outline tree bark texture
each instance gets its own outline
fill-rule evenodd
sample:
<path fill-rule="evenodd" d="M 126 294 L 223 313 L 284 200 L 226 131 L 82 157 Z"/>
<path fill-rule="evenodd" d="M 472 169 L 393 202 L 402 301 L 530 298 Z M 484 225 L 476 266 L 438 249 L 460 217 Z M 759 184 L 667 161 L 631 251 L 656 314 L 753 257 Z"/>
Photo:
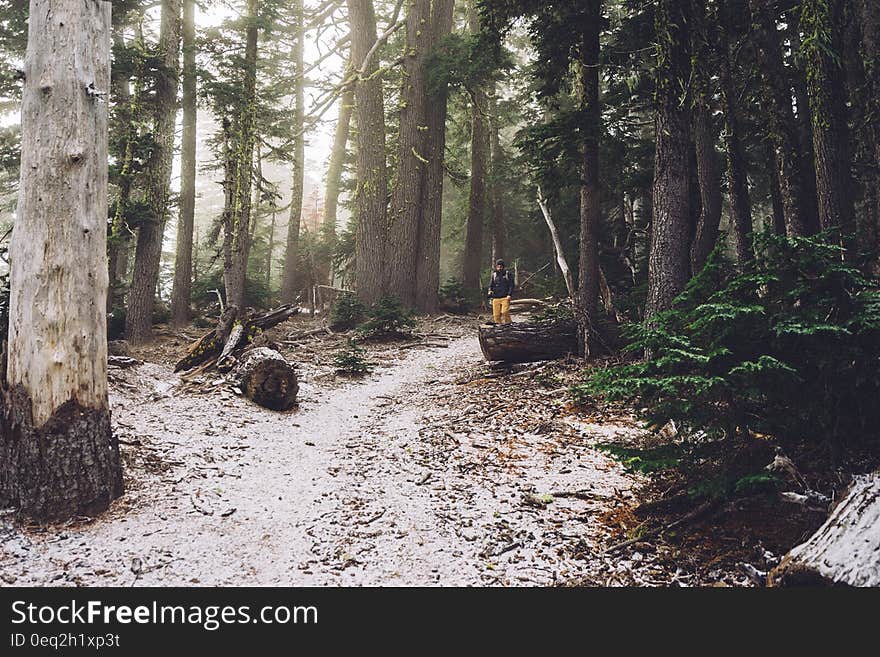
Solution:
<path fill-rule="evenodd" d="M 174 132 L 177 107 L 180 7 L 179 0 L 162 0 L 161 10 L 159 51 L 162 59 L 162 66 L 156 77 L 156 95 L 154 124 L 153 128 L 155 143 L 146 167 L 146 200 L 150 215 L 143 220 L 138 230 L 133 274 L 128 296 L 126 320 L 126 337 L 133 345 L 150 340 L 155 298 L 159 275 L 163 237 L 169 209 L 170 183 L 174 146 Z"/>
<path fill-rule="evenodd" d="M 245 397 L 260 405 L 273 410 L 282 411 L 290 409 L 295 405 L 298 386 L 295 369 L 278 351 L 265 347 L 259 347 L 248 350 L 244 353 L 231 374 Z"/>
<path fill-rule="evenodd" d="M 5 383 L 0 389 L 0 505 L 17 505 L 24 514 L 40 520 L 56 520 L 103 511 L 123 490 L 118 444 L 111 432 L 107 385 L 106 299 L 108 288 L 106 240 L 108 209 L 108 131 L 106 95 L 110 90 L 111 4 L 102 2 L 31 0 L 22 102 L 21 165 L 19 196 L 12 243 L 9 344 Z"/>
<path fill-rule="evenodd" d="M 504 154 L 501 146 L 500 131 L 500 119 L 496 92 L 491 100 L 490 130 L 491 186 L 491 194 L 492 262 L 506 258 L 507 236 L 504 203 L 503 175 L 504 163 Z"/>
<path fill-rule="evenodd" d="M 392 190 L 388 219 L 389 228 L 385 262 L 385 293 L 400 300 L 407 309 L 415 306 L 417 294 L 414 276 L 422 213 L 426 158 L 426 90 L 427 61 L 432 47 L 430 26 L 431 0 L 412 0 L 408 5 L 406 20 L 406 36 L 403 63 L 396 180 Z"/>
<path fill-rule="evenodd" d="M 388 187 L 386 163 L 386 150 L 384 104 L 381 79 L 377 74 L 378 66 L 376 57 L 371 57 L 361 79 L 356 81 L 355 96 L 357 134 L 356 145 L 356 170 L 357 184 L 355 197 L 356 229 L 355 263 L 356 275 L 355 287 L 360 300 L 366 304 L 375 303 L 383 294 L 384 262 L 387 233 L 386 223 Z M 372 0 L 347 0 L 352 39 L 351 51 L 353 60 L 360 69 L 377 39 L 376 20 Z"/>
<path fill-rule="evenodd" d="M 302 0 L 297 0 L 296 8 L 297 34 L 294 50 L 294 66 L 296 73 L 296 80 L 294 97 L 294 137 L 291 194 L 288 222 L 287 240 L 283 271 L 281 297 L 281 303 L 293 303 L 296 296 L 297 281 L 295 277 L 298 254 L 303 202 L 305 163 L 304 104 L 304 44 L 305 34 L 304 27 L 303 4 Z"/>
<path fill-rule="evenodd" d="M 656 72 L 655 145 L 654 177 L 652 199 L 653 208 L 648 269 L 648 296 L 646 304 L 646 318 L 671 307 L 673 299 L 684 289 L 689 277 L 690 267 L 689 253 L 690 213 L 689 166 L 690 147 L 688 106 L 680 96 L 687 87 L 690 65 L 687 29 L 690 22 L 688 3 L 679 3 L 672 0 L 663 0 L 657 4 L 655 19 L 657 35 L 665 35 L 658 45 L 658 68 Z"/>
<path fill-rule="evenodd" d="M 328 165 L 325 192 L 323 221 L 326 228 L 324 233 L 335 242 L 337 226 L 338 207 L 343 169 L 348 144 L 351 120 L 354 107 L 354 93 L 353 88 L 349 86 L 343 93 L 340 98 L 338 119 L 335 128 L 333 145 Z"/>
<path fill-rule="evenodd" d="M 182 105 L 183 109 L 182 124 L 180 209 L 178 223 L 175 262 L 175 272 L 172 295 L 172 324 L 179 328 L 189 322 L 192 282 L 193 237 L 195 204 L 197 103 L 196 90 L 195 0 L 183 0 L 182 47 L 183 59 L 182 76 Z"/>
<path fill-rule="evenodd" d="M 529 362 L 558 359 L 567 355 L 577 353 L 578 347 L 577 328 L 575 322 L 516 322 L 505 324 L 479 326 L 479 342 L 486 361 Z"/>
<path fill-rule="evenodd" d="M 416 307 L 422 313 L 435 313 L 439 305 L 438 293 L 440 284 L 440 257 L 443 185 L 445 174 L 444 170 L 448 92 L 447 85 L 443 83 L 428 87 L 428 103 L 426 111 L 426 136 L 425 155 L 428 160 L 426 165 L 423 198 L 422 224 L 419 238 L 415 272 L 417 294 Z M 453 23 L 454 0 L 433 0 L 431 22 L 433 48 L 438 48 L 451 31 Z"/>

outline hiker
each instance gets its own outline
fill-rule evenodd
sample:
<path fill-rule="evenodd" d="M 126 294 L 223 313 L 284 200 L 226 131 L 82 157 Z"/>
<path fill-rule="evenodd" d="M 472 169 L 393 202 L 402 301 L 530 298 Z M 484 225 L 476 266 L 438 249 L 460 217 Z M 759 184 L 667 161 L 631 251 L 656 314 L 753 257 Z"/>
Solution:
<path fill-rule="evenodd" d="M 498 259 L 495 264 L 495 270 L 492 274 L 488 294 L 492 301 L 493 318 L 495 323 L 500 324 L 511 323 L 510 308 L 510 303 L 514 285 L 513 274 L 505 268 L 504 260 Z"/>

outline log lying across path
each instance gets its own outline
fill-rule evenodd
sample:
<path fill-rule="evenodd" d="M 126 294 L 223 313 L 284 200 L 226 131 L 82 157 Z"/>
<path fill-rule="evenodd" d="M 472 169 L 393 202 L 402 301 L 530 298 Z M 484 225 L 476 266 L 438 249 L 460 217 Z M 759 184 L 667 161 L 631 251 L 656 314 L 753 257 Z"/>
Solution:
<path fill-rule="evenodd" d="M 805 542 L 792 549 L 770 574 L 770 584 L 776 586 L 807 585 L 845 585 L 863 587 L 880 587 L 880 471 L 869 475 L 856 477 L 854 482 L 820 529 Z"/>
<path fill-rule="evenodd" d="M 557 359 L 572 353 L 577 353 L 577 335 L 575 323 L 566 321 L 518 322 L 504 324 L 484 324 L 479 327 L 479 340 L 482 351 L 487 361 L 528 362 Z"/>
<path fill-rule="evenodd" d="M 295 404 L 298 387 L 296 374 L 292 365 L 277 351 L 264 347 L 257 347 L 245 351 L 231 373 L 245 397 L 264 407 L 279 411 L 288 410 Z"/>

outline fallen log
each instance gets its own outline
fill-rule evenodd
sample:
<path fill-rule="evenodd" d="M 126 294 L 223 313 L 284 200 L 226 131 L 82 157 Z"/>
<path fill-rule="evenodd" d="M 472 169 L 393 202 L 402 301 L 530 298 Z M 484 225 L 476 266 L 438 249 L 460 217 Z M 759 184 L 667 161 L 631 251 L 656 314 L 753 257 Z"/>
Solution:
<path fill-rule="evenodd" d="M 844 585 L 862 587 L 880 587 L 880 471 L 868 475 L 858 476 L 822 526 L 805 542 L 793 548 L 771 572 L 767 582 L 772 586 L 825 585 Z"/>
<path fill-rule="evenodd" d="M 219 320 L 217 328 L 203 336 L 192 345 L 184 356 L 175 366 L 174 372 L 189 370 L 209 361 L 218 359 L 222 354 L 225 359 L 236 350 L 241 349 L 251 342 L 260 333 L 282 322 L 299 312 L 298 308 L 292 305 L 287 305 L 260 315 L 239 317 L 239 309 L 235 306 L 226 307 Z"/>
<path fill-rule="evenodd" d="M 577 336 L 575 323 L 567 321 L 545 321 L 543 322 L 519 322 L 494 325 L 484 324 L 479 327 L 479 341 L 482 352 L 487 361 L 526 362 L 557 359 L 572 353 L 577 353 Z"/>
<path fill-rule="evenodd" d="M 266 408 L 280 411 L 287 410 L 295 405 L 298 391 L 298 383 L 294 368 L 279 352 L 266 347 L 257 347 L 244 352 L 231 375 L 245 397 Z"/>

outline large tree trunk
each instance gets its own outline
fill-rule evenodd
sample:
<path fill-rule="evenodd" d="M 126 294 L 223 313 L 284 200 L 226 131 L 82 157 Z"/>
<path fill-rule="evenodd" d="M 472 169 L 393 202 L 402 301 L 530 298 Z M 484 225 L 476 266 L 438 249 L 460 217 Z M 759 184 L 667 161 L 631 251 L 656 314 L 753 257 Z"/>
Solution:
<path fill-rule="evenodd" d="M 172 295 L 172 322 L 174 326 L 181 327 L 189 321 L 192 283 L 192 268 L 196 170 L 196 132 L 197 116 L 195 44 L 195 0 L 184 0 L 182 35 L 183 67 L 182 72 L 182 104 L 183 108 L 182 127 L 180 210 L 178 223 L 174 281 Z"/>
<path fill-rule="evenodd" d="M 766 92 L 766 116 L 769 136 L 772 143 L 779 182 L 786 233 L 790 236 L 803 236 L 809 233 L 808 223 L 802 212 L 803 200 L 803 175 L 798 147 L 798 134 L 792 107 L 792 94 L 783 62 L 780 40 L 777 30 L 777 18 L 774 0 L 749 0 L 759 53 L 759 60 L 764 76 Z"/>
<path fill-rule="evenodd" d="M 386 253 L 386 294 L 398 298 L 406 308 L 414 307 L 416 301 L 415 270 L 421 220 L 426 158 L 426 136 L 424 130 L 426 123 L 426 66 L 432 45 L 430 25 L 431 0 L 412 0 L 408 5 L 406 20 L 406 36 L 403 63 L 396 181 L 392 192 L 388 217 L 389 229 Z"/>
<path fill-rule="evenodd" d="M 0 396 L 0 505 L 17 505 L 24 514 L 44 521 L 100 512 L 122 492 L 122 475 L 117 441 L 111 432 L 107 385 L 106 299 L 108 284 L 106 253 L 108 150 L 107 103 L 94 91 L 107 93 L 110 83 L 111 3 L 99 2 L 32 0 L 30 4 L 28 40 L 22 101 L 21 176 L 12 247 L 9 341 L 7 369 Z"/>
<path fill-rule="evenodd" d="M 279 411 L 287 410 L 295 406 L 298 387 L 295 369 L 278 351 L 264 347 L 258 347 L 245 352 L 231 374 L 245 397 L 264 407 Z"/>
<path fill-rule="evenodd" d="M 180 7 L 179 0 L 162 0 L 159 49 L 162 59 L 162 69 L 156 73 L 156 93 L 154 127 L 155 144 L 146 166 L 146 199 L 150 215 L 144 219 L 138 231 L 134 268 L 128 298 L 126 321 L 126 337 L 133 345 L 150 339 L 155 298 L 159 275 L 164 230 L 169 210 L 170 184 L 174 146 L 174 132 L 177 103 Z"/>
<path fill-rule="evenodd" d="M 861 35 L 861 47 L 860 52 L 863 60 L 867 87 L 866 97 L 867 103 L 866 113 L 876 119 L 870 124 L 869 139 L 870 143 L 863 146 L 868 155 L 867 160 L 873 163 L 873 168 L 866 173 L 865 213 L 866 219 L 872 222 L 873 226 L 868 232 L 873 233 L 874 249 L 880 248 L 880 127 L 876 118 L 880 116 L 880 16 L 874 0 L 858 0 L 857 4 L 858 18 Z M 875 266 L 880 264 L 880 252 L 875 251 Z"/>
<path fill-rule="evenodd" d="M 579 327 L 579 344 L 582 355 L 589 356 L 593 350 L 593 336 L 597 330 L 600 268 L 599 263 L 599 230 L 601 218 L 601 204 L 599 170 L 599 144 L 600 122 L 599 93 L 599 34 L 601 22 L 601 0 L 588 0 L 584 10 L 587 14 L 585 18 L 578 69 L 579 80 L 578 99 L 582 118 L 580 152 L 580 230 L 578 286 L 576 304 L 576 315 Z"/>
<path fill-rule="evenodd" d="M 719 64 L 720 92 L 722 111 L 725 124 L 724 140 L 727 158 L 727 170 L 731 220 L 734 236 L 737 261 L 742 264 L 753 258 L 752 241 L 753 226 L 745 160 L 739 135 L 739 123 L 737 115 L 737 100 L 732 75 L 730 60 L 729 40 L 727 28 L 728 18 L 726 3 L 721 2 L 718 9 L 716 26 L 719 38 L 717 50 Z"/>
<path fill-rule="evenodd" d="M 472 90 L 470 177 L 469 197 L 464 246 L 462 257 L 462 280 L 466 289 L 475 290 L 480 289 L 480 275 L 482 263 L 484 224 L 486 217 L 486 181 L 487 157 L 489 149 L 488 100 L 485 89 L 478 87 Z M 471 0 L 468 11 L 468 21 L 471 34 L 477 34 L 480 30 L 480 22 L 475 0 Z"/>
<path fill-rule="evenodd" d="M 479 326 L 479 340 L 482 352 L 487 361 L 526 362 L 557 359 L 577 352 L 578 348 L 577 328 L 574 322 L 517 322 L 505 324 Z"/>
<path fill-rule="evenodd" d="M 243 103 L 239 120 L 234 159 L 234 177 L 232 181 L 232 208 L 227 210 L 228 220 L 226 229 L 228 233 L 229 253 L 228 263 L 224 272 L 224 279 L 227 303 L 244 308 L 247 267 L 251 245 L 250 226 L 252 207 L 251 192 L 252 188 L 255 139 L 256 103 L 256 85 L 259 27 L 259 0 L 247 0 L 246 11 L 246 39 L 244 61 Z"/>
<path fill-rule="evenodd" d="M 770 584 L 778 586 L 805 585 L 843 585 L 863 587 L 880 587 L 880 488 L 880 472 L 857 477 L 854 482 L 820 529 L 805 542 L 792 549 L 770 575 Z"/>
<path fill-rule="evenodd" d="M 812 117 L 812 130 L 819 218 L 822 229 L 835 228 L 848 231 L 853 229 L 854 215 L 849 153 L 849 135 L 846 112 L 845 74 L 841 65 L 843 14 L 843 0 L 804 0 L 801 6 L 801 25 L 813 37 L 804 44 L 808 72 L 807 89 Z"/>
<path fill-rule="evenodd" d="M 687 29 L 689 24 L 689 5 L 671 0 L 663 0 L 657 4 L 655 20 L 657 33 L 665 36 L 659 44 L 656 76 L 655 145 L 655 163 L 652 202 L 653 209 L 648 278 L 647 318 L 670 307 L 674 298 L 683 290 L 689 277 L 690 266 L 689 255 L 690 214 L 689 165 L 690 145 L 688 112 L 680 97 L 683 89 L 687 88 L 690 66 Z"/>
<path fill-rule="evenodd" d="M 377 40 L 376 19 L 372 0 L 347 0 L 352 39 L 352 58 L 359 70 L 367 64 L 356 84 L 355 91 L 356 119 L 357 124 L 356 157 L 357 186 L 355 195 L 356 233 L 355 259 L 357 295 L 363 303 L 373 303 L 381 297 L 383 292 L 383 271 L 387 230 L 387 182 L 384 104 L 381 79 L 377 74 L 377 58 L 372 56 L 367 63 L 367 57 Z"/>
<path fill-rule="evenodd" d="M 417 309 L 425 313 L 435 313 L 438 307 L 439 275 L 444 167 L 448 89 L 445 83 L 430 91 L 426 115 L 426 156 L 428 160 L 424 180 L 422 225 L 419 239 L 416 269 Z M 432 5 L 432 41 L 435 47 L 452 32 L 454 0 L 433 0 Z"/>
<path fill-rule="evenodd" d="M 294 49 L 294 66 L 296 73 L 294 100 L 294 138 L 292 176 L 287 238 L 281 292 L 281 302 L 286 304 L 295 302 L 297 283 L 295 276 L 297 261 L 303 200 L 304 182 L 305 137 L 304 130 L 304 68 L 303 59 L 305 34 L 304 29 L 303 6 L 302 0 L 298 0 L 296 7 L 296 22 L 297 34 Z"/>

